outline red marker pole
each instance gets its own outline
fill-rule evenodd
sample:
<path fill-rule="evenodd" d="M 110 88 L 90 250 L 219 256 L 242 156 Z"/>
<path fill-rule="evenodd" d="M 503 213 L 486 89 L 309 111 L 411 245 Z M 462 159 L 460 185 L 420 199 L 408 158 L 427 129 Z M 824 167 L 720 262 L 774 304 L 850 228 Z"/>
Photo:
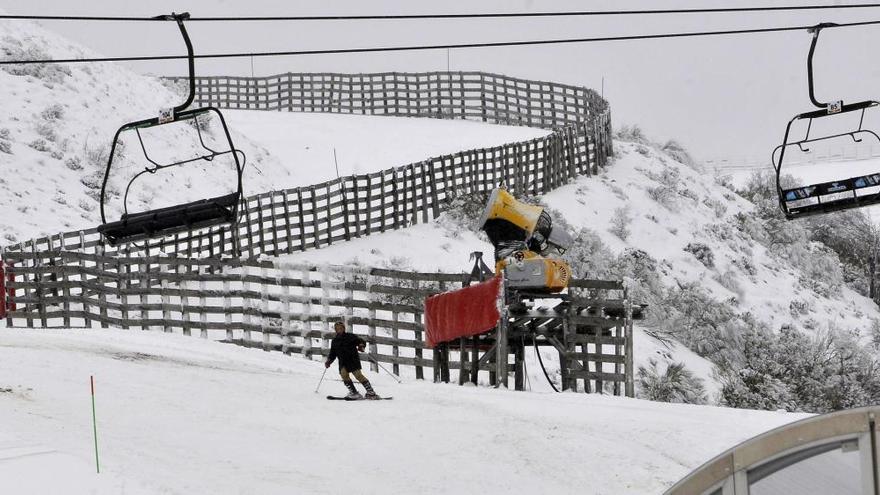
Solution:
<path fill-rule="evenodd" d="M 96 425 L 95 400 L 94 377 L 90 375 L 91 393 L 92 406 L 93 428 L 94 440 L 95 448 L 96 470 L 99 475 L 100 472 L 98 452 L 97 431 Z"/>

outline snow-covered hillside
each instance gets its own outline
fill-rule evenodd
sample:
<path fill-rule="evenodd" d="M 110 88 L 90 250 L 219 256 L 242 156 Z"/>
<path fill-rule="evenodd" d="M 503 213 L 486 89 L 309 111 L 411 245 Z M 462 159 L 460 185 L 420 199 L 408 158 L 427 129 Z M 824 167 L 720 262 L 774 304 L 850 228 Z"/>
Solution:
<path fill-rule="evenodd" d="M 0 246 L 68 230 L 92 228 L 100 222 L 98 199 L 115 130 L 127 122 L 154 117 L 162 109 L 179 104 L 183 99 L 179 89 L 113 64 L 38 65 L 4 66 L 0 73 L 0 100 L 7 102 L 0 116 L 0 225 Z M 234 144 L 248 156 L 243 185 L 246 195 L 325 181 L 339 175 L 377 171 L 452 152 L 530 139 L 547 133 L 529 128 L 406 118 L 373 118 L 331 115 L 308 115 L 254 111 L 228 111 L 228 118 Z M 128 209 L 135 212 L 233 192 L 236 184 L 229 155 L 210 162 L 201 161 L 139 177 L 129 194 Z M 0 21 L 0 54 L 6 59 L 70 58 L 86 56 L 91 53 L 33 23 Z M 144 144 L 152 160 L 162 163 L 191 158 L 203 153 L 194 124 L 178 123 L 142 131 Z M 119 219 L 128 180 L 147 166 L 137 134 L 125 132 L 108 188 L 110 197 L 108 220 Z M 200 121 L 207 146 L 221 151 L 227 148 L 217 118 Z"/>
<path fill-rule="evenodd" d="M 583 177 L 540 198 L 576 232 L 588 228 L 603 246 L 597 248 L 590 234 L 577 236 L 580 244 L 569 257 L 576 275 L 606 276 L 611 257 L 623 254 L 638 258 L 639 251 L 647 254 L 659 285 L 675 288 L 697 288 L 702 295 L 745 319 L 753 319 L 775 330 L 787 325 L 811 333 L 857 331 L 863 340 L 869 338 L 873 319 L 880 318 L 880 312 L 873 302 L 843 285 L 830 289 L 804 271 L 805 260 L 792 260 L 772 251 L 753 238 L 754 205 L 714 180 L 711 174 L 683 164 L 659 148 L 632 142 L 616 141 L 614 163 L 595 178 Z M 319 263 L 351 262 L 369 266 L 404 266 L 426 271 L 461 271 L 470 269 L 468 254 L 473 251 L 482 251 L 489 260 L 493 249 L 486 239 L 447 215 L 432 223 L 364 238 L 318 250 L 291 255 L 286 259 Z M 674 341 L 660 342 L 649 335 L 658 333 L 653 321 L 643 322 L 637 327 L 650 333 L 637 333 L 636 365 L 647 365 L 651 358 L 663 363 L 683 362 L 705 380 L 710 403 L 719 386 L 712 373 L 712 365 Z M 695 313 L 710 309 L 698 307 L 706 301 L 695 299 L 689 303 Z M 645 287 L 635 283 L 635 295 L 649 296 Z M 671 324 L 689 325 L 688 317 Z"/>
<path fill-rule="evenodd" d="M 378 392 L 394 396 L 394 401 L 350 403 L 324 400 L 324 395 L 345 389 L 329 372 L 318 394 L 314 391 L 324 369 L 322 363 L 176 335 L 149 332 L 4 330 L 0 335 L 0 453 L 0 492 L 22 494 L 64 493 L 68 494 L 301 493 L 576 493 L 656 495 L 699 464 L 743 440 L 804 415 L 658 403 L 632 399 L 581 394 L 527 393 L 406 380 L 400 385 L 386 375 L 369 374 Z M 95 475 L 89 376 L 95 375 L 97 422 L 101 475 Z M 582 468 L 559 471 L 574 462 Z"/>

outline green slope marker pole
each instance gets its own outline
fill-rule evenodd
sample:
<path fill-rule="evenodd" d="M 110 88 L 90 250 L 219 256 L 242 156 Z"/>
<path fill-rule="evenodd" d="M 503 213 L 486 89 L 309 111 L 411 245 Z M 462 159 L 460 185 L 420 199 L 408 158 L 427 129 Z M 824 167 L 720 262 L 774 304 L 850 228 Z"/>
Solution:
<path fill-rule="evenodd" d="M 90 375 L 91 393 L 92 409 L 93 429 L 95 449 L 96 470 L 99 475 L 100 472 L 98 451 L 97 432 L 96 423 L 95 400 L 94 377 Z"/>

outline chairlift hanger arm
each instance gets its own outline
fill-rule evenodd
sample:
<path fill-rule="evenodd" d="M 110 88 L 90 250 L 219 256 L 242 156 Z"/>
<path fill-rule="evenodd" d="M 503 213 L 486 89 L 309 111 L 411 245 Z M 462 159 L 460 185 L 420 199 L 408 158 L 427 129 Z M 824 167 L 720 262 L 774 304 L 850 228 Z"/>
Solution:
<path fill-rule="evenodd" d="M 811 101 L 816 107 L 825 109 L 830 105 L 827 103 L 821 103 L 816 99 L 814 89 L 813 64 L 813 59 L 815 50 L 821 30 L 825 28 L 834 27 L 838 27 L 839 25 L 835 23 L 821 23 L 807 30 L 813 35 L 807 61 L 808 76 L 809 96 Z"/>
<path fill-rule="evenodd" d="M 175 120 L 179 113 L 183 111 L 192 104 L 195 94 L 194 48 L 183 21 L 190 19 L 191 15 L 187 12 L 178 14 L 173 12 L 169 15 L 160 15 L 153 18 L 157 20 L 175 21 L 177 24 L 186 46 L 187 50 L 188 69 L 189 79 L 189 92 L 186 100 L 180 105 L 174 107 Z"/>

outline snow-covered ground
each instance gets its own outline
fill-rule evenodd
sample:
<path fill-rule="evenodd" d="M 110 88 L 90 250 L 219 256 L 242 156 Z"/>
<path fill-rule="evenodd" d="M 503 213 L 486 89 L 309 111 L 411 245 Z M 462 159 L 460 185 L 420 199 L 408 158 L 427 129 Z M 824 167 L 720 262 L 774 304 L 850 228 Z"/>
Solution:
<path fill-rule="evenodd" d="M 369 173 L 461 151 L 532 139 L 548 134 L 545 130 L 523 127 L 495 125 L 469 121 L 395 117 L 236 110 L 225 110 L 224 115 L 232 128 L 246 136 L 259 148 L 281 160 L 291 175 L 284 187 L 306 186 L 326 181 L 340 176 Z"/>
<path fill-rule="evenodd" d="M 527 393 L 405 380 L 402 385 L 383 374 L 368 373 L 378 392 L 395 397 L 393 401 L 350 403 L 324 400 L 324 395 L 345 390 L 334 373 L 328 373 L 318 394 L 314 392 L 324 369 L 322 363 L 171 334 L 109 330 L 26 331 L 5 329 L 0 335 L 0 487 L 2 493 L 28 494 L 345 493 L 535 493 L 656 494 L 711 457 L 756 434 L 797 419 L 804 415 L 658 403 L 632 399 L 582 394 Z M 89 376 L 95 376 L 97 421 L 101 475 L 95 473 Z"/>

